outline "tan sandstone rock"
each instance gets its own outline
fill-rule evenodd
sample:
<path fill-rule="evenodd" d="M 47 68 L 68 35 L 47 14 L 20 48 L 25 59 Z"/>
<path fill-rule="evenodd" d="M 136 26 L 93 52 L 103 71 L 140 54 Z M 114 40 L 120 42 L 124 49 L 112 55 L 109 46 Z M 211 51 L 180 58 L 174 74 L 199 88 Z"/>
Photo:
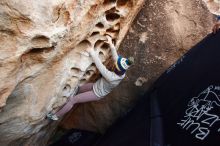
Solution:
<path fill-rule="evenodd" d="M 215 14 L 216 15 L 220 15 L 220 1 L 218 0 L 203 0 L 207 6 L 211 13 Z"/>
<path fill-rule="evenodd" d="M 51 124 L 45 119 L 45 115 L 52 110 L 56 110 L 65 103 L 68 97 L 73 93 L 77 86 L 81 85 L 89 81 L 96 72 L 96 68 L 93 63 L 86 50 L 89 47 L 96 48 L 103 62 L 107 61 L 110 55 L 108 46 L 105 42 L 105 35 L 110 35 L 112 39 L 118 47 L 125 35 L 132 21 L 143 4 L 143 0 L 0 0 L 0 85 L 0 106 L 2 111 L 0 114 L 0 144 L 5 146 L 10 145 L 44 145 L 53 130 L 56 126 L 56 123 Z"/>

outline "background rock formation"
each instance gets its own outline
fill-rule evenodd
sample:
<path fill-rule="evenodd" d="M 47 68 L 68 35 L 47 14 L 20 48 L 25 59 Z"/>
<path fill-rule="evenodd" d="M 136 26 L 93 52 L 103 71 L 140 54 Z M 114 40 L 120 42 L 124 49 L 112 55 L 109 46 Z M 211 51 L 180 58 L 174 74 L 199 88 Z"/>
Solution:
<path fill-rule="evenodd" d="M 52 123 L 44 119 L 47 112 L 54 110 L 63 105 L 71 93 L 74 92 L 76 86 L 80 85 L 95 79 L 96 69 L 86 51 L 87 47 L 97 47 L 101 58 L 107 63 L 109 60 L 109 52 L 103 36 L 108 33 L 116 43 L 117 48 L 119 46 L 136 14 L 141 7 L 143 0 L 108 0 L 37 0 L 1 0 L 0 5 L 0 70 L 1 74 L 0 95 L 0 105 L 2 108 L 0 115 L 0 143 L 3 145 L 44 145 L 57 125 L 56 121 Z M 120 47 L 120 53 L 126 56 L 132 55 L 136 58 L 136 64 L 128 73 L 124 82 L 107 97 L 102 101 L 78 105 L 76 109 L 67 115 L 60 125 L 65 128 L 71 128 L 75 127 L 85 129 L 103 132 L 117 117 L 125 113 L 134 104 L 136 99 L 143 94 L 149 85 L 169 66 L 179 57 L 191 47 L 209 33 L 213 24 L 213 17 L 207 10 L 204 4 L 201 0 L 148 0 L 144 2 L 144 7 L 138 15 L 128 34 Z"/>
<path fill-rule="evenodd" d="M 76 87 L 85 83 L 95 74 L 96 69 L 91 59 L 86 51 L 88 47 L 95 47 L 99 53 L 99 57 L 104 61 L 108 60 L 109 56 L 108 44 L 104 42 L 105 40 L 105 35 L 110 35 L 117 47 L 124 37 L 133 19 L 141 7 L 143 0 L 75 0 L 1 0 L 0 5 L 0 78 L 0 106 L 2 110 L 0 114 L 0 141 L 1 145 L 43 145 L 50 135 L 49 133 L 56 127 L 56 123 L 50 124 L 45 119 L 45 115 L 49 112 L 58 108 L 64 104 L 71 93 L 73 93 Z"/>

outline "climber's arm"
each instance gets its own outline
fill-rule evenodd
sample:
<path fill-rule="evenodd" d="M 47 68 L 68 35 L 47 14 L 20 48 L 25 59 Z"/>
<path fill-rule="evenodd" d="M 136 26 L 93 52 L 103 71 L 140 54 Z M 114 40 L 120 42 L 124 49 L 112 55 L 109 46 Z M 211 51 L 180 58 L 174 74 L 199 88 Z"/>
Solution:
<path fill-rule="evenodd" d="M 213 27 L 212 31 L 213 31 L 214 34 L 216 34 L 220 27 L 220 16 L 217 16 L 217 21 Z"/>
<path fill-rule="evenodd" d="M 114 61 L 117 62 L 118 56 L 116 49 L 113 43 L 112 42 L 111 37 L 110 36 L 106 36 L 109 44 L 110 46 L 111 51 L 112 55 Z"/>
<path fill-rule="evenodd" d="M 96 52 L 93 50 L 89 52 L 91 57 L 92 57 L 93 60 L 96 66 L 100 72 L 101 74 L 106 80 L 111 81 L 114 73 L 108 70 L 103 64 L 99 58 L 97 52 Z"/>

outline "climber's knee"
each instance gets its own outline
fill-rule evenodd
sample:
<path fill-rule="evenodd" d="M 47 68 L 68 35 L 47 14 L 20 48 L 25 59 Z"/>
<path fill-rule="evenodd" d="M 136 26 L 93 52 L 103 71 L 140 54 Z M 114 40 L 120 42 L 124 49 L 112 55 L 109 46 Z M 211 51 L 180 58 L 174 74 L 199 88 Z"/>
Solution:
<path fill-rule="evenodd" d="M 72 104 L 77 103 L 77 96 L 71 96 L 69 99 L 69 100 Z"/>

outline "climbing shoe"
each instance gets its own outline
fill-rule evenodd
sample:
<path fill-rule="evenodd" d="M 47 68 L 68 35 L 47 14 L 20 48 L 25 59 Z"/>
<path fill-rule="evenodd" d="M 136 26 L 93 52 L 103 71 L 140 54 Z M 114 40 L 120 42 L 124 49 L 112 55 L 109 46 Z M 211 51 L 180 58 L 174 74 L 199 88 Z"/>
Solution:
<path fill-rule="evenodd" d="M 51 120 L 56 121 L 59 119 L 55 114 L 48 113 L 47 116 L 47 118 Z"/>

